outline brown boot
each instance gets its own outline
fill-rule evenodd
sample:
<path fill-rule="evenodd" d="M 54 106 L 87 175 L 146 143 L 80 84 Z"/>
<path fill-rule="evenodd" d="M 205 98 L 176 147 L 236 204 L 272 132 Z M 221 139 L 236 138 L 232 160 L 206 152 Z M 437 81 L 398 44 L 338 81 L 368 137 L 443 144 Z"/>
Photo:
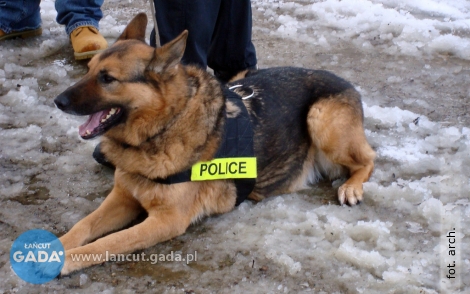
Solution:
<path fill-rule="evenodd" d="M 2 41 L 4 40 L 18 37 L 25 38 L 36 36 L 38 36 L 42 34 L 42 28 L 37 28 L 39 29 L 27 30 L 17 31 L 13 31 L 9 33 L 5 33 L 4 31 L 0 29 L 0 41 Z"/>
<path fill-rule="evenodd" d="M 95 27 L 89 26 L 83 26 L 75 29 L 70 35 L 71 41 L 74 51 L 74 56 L 76 60 L 88 59 L 99 53 L 107 48 L 108 46 L 107 42 L 103 36 L 99 32 Z"/>

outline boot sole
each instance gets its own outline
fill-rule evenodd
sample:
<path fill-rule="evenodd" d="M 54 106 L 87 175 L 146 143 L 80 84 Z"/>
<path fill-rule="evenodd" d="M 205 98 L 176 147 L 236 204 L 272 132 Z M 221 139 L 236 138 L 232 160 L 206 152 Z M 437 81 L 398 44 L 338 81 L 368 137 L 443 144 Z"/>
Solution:
<path fill-rule="evenodd" d="M 28 38 L 41 35 L 42 33 L 42 28 L 37 28 L 39 29 L 16 32 L 13 32 L 0 37 L 0 41 L 10 39 L 19 37 L 24 39 L 27 38 Z"/>
<path fill-rule="evenodd" d="M 104 51 L 106 49 L 102 49 L 98 50 L 84 52 L 78 53 L 79 52 L 74 52 L 75 61 L 76 60 L 80 60 L 89 59 L 93 57 L 95 55 Z"/>

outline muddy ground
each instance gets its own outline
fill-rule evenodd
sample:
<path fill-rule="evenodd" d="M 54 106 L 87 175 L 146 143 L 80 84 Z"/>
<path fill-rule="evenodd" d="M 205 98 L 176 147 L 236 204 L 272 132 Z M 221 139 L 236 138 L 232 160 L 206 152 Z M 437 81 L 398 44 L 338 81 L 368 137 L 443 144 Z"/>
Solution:
<path fill-rule="evenodd" d="M 253 258 L 249 248 L 235 252 L 223 252 L 223 243 L 211 247 L 212 240 L 223 242 L 222 232 L 217 232 L 215 223 L 225 216 L 219 216 L 204 220 L 193 226 L 182 236 L 143 251 L 148 254 L 155 252 L 168 253 L 172 251 L 191 252 L 198 250 L 201 259 L 188 265 L 173 263 L 154 264 L 138 262 L 105 263 L 40 286 L 30 286 L 12 277 L 13 273 L 8 273 L 8 246 L 21 232 L 33 227 L 45 227 L 58 235 L 64 234 L 73 222 L 95 209 L 112 187 L 112 170 L 90 163 L 84 164 L 91 169 L 84 175 L 71 175 L 69 182 L 61 185 L 65 192 L 87 199 L 81 207 L 79 202 L 67 202 L 63 204 L 57 196 L 53 196 L 42 178 L 33 175 L 26 182 L 25 192 L 13 197 L 0 199 L 1 206 L 17 209 L 0 209 L 0 237 L 2 245 L 0 251 L 0 268 L 9 281 L 0 288 L 4 293 L 32 293 L 42 291 L 61 293 L 71 292 L 82 293 L 102 291 L 106 293 L 143 293 L 147 292 L 164 293 L 230 293 L 241 280 L 254 282 L 259 288 L 251 289 L 251 293 L 264 293 L 262 279 L 266 281 L 266 289 L 276 292 L 285 292 L 280 284 L 289 285 L 289 293 L 325 291 L 327 293 L 351 291 L 346 284 L 334 283 L 321 277 L 329 274 L 323 270 L 315 271 L 315 266 L 309 268 L 311 277 L 306 282 L 288 275 L 264 256 Z M 311 44 L 267 34 L 266 30 L 275 30 L 273 22 L 263 22 L 264 14 L 254 8 L 253 41 L 256 47 L 260 68 L 279 66 L 300 66 L 331 71 L 349 80 L 361 90 L 368 105 L 378 105 L 384 107 L 396 107 L 427 116 L 430 120 L 453 126 L 470 126 L 470 106 L 468 77 L 470 73 L 470 62 L 447 54 L 440 54 L 424 57 L 385 54 L 381 52 L 365 52 L 346 42 L 327 51 Z M 61 48 L 51 49 L 51 54 L 38 59 L 27 56 L 17 56 L 16 62 L 23 66 L 40 68 L 58 60 L 74 67 L 68 74 L 71 79 L 77 79 L 86 72 L 86 63 L 73 60 L 71 46 L 64 41 Z M 138 11 L 148 11 L 148 5 L 142 1 L 127 2 L 123 1 L 105 1 L 104 14 L 111 13 L 119 24 L 124 24 Z M 329 184 L 320 184 L 317 188 L 300 193 L 300 197 L 315 207 L 329 204 L 336 205 L 335 192 Z M 50 100 L 44 103 L 51 106 L 53 98 L 67 86 L 52 80 L 38 78 L 39 92 Z M 94 177 L 95 192 L 79 196 L 81 181 Z M 39 39 L 31 41 L 14 40 L 16 46 L 38 46 L 44 39 Z M 17 211 L 24 215 L 35 216 L 30 222 L 20 223 L 14 222 Z M 232 269 L 235 262 L 235 255 L 247 261 L 245 266 Z M 65 219 L 64 212 L 77 210 L 81 213 L 69 213 L 70 219 Z M 91 161 L 92 146 L 81 150 L 89 152 Z M 370 129 L 374 129 L 373 120 L 365 126 Z M 0 95 L 5 95 L 7 90 L 0 86 Z M 383 163 L 378 159 L 377 169 L 382 169 Z M 80 144 L 78 140 L 66 144 Z M 231 218 L 235 218 L 236 211 L 231 213 Z M 49 148 L 61 149 L 56 145 Z M 12 127 L 3 124 L 2 128 Z M 401 79 L 389 79 L 397 76 Z M 10 166 L 16 163 L 4 163 Z"/>

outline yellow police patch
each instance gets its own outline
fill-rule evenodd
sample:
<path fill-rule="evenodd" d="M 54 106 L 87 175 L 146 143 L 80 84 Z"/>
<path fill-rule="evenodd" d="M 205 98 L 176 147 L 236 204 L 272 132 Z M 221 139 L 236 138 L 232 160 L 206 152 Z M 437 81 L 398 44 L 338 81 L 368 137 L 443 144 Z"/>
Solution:
<path fill-rule="evenodd" d="M 219 180 L 222 179 L 238 179 L 257 178 L 257 164 L 256 157 L 237 157 L 235 158 L 219 158 L 206 162 L 200 162 L 192 166 L 191 173 L 191 181 Z"/>

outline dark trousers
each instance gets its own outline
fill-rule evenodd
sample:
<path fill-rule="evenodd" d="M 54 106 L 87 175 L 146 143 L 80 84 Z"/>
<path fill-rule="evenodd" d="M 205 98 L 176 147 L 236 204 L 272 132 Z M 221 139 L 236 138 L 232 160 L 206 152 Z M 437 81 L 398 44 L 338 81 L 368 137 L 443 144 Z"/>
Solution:
<path fill-rule="evenodd" d="M 252 16 L 250 0 L 154 0 L 156 12 L 156 16 L 161 44 L 165 44 L 175 38 L 186 28 L 189 32 L 186 50 L 182 62 L 186 64 L 196 64 L 204 68 L 208 66 L 215 71 L 237 72 L 247 68 L 254 67 L 257 63 L 255 48 L 251 40 L 252 34 Z M 156 47 L 154 32 L 151 36 L 151 45 Z"/>

